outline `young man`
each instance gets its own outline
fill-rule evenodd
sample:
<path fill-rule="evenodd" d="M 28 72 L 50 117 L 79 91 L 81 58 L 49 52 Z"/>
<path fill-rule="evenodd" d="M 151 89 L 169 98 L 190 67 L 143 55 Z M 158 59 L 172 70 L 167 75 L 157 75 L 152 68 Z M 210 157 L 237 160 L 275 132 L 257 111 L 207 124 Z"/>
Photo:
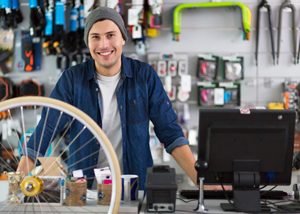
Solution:
<path fill-rule="evenodd" d="M 52 92 L 51 97 L 64 101 L 82 110 L 98 123 L 110 140 L 119 158 L 122 174 L 138 174 L 140 181 L 140 188 L 144 189 L 147 168 L 153 165 L 149 144 L 149 119 L 154 124 L 156 135 L 163 144 L 167 152 L 171 154 L 192 180 L 196 183 L 196 171 L 194 167 L 195 160 L 180 127 L 177 123 L 177 118 L 170 101 L 157 74 L 151 66 L 145 63 L 125 57 L 122 53 L 127 37 L 126 29 L 122 18 L 115 10 L 104 7 L 100 7 L 91 12 L 86 19 L 86 25 L 84 33 L 84 40 L 89 49 L 92 59 L 79 65 L 70 68 L 64 71 Z M 87 177 L 94 177 L 93 168 L 107 165 L 104 153 L 100 151 L 93 155 L 94 151 L 99 151 L 99 144 L 92 142 L 78 153 L 69 158 L 68 165 L 73 169 L 83 169 Z M 43 142 L 40 148 L 40 155 L 44 154 L 49 144 L 50 138 L 53 134 L 54 125 L 47 125 L 46 132 L 43 136 Z M 69 154 L 78 150 L 82 144 L 92 138 L 91 133 L 83 133 L 69 149 Z M 34 145 L 32 138 L 27 144 L 29 160 L 36 158 L 38 145 Z M 45 111 L 36 130 L 36 136 L 40 136 L 45 119 Z M 75 137 L 82 127 L 74 123 L 69 135 Z M 64 118 L 57 129 L 62 130 L 69 118 Z M 18 170 L 26 173 L 26 164 L 23 160 Z M 55 124 L 56 120 L 49 118 L 46 123 Z M 85 157 L 84 161 L 77 162 Z"/>

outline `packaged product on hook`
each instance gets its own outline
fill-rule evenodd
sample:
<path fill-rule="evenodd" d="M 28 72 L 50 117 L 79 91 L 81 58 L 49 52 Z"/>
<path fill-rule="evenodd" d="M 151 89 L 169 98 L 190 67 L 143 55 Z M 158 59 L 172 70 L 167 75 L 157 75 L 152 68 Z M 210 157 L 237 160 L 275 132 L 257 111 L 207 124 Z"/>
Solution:
<path fill-rule="evenodd" d="M 223 60 L 223 76 L 224 80 L 233 81 L 238 81 L 243 79 L 244 75 L 243 57 L 224 57 Z"/>
<path fill-rule="evenodd" d="M 204 84 L 204 82 L 200 83 L 198 81 L 198 88 L 197 92 L 198 98 L 198 106 L 207 106 L 205 107 L 211 106 L 215 106 L 215 88 L 217 87 L 216 84 L 208 82 Z"/>
<path fill-rule="evenodd" d="M 218 63 L 218 57 L 209 55 L 198 55 L 198 59 L 197 76 L 198 77 L 200 81 L 213 81 L 217 79 Z"/>
<path fill-rule="evenodd" d="M 227 82 L 219 82 L 219 87 L 223 87 L 224 89 L 224 106 L 227 107 L 231 107 L 240 106 L 240 85 L 239 83 Z"/>

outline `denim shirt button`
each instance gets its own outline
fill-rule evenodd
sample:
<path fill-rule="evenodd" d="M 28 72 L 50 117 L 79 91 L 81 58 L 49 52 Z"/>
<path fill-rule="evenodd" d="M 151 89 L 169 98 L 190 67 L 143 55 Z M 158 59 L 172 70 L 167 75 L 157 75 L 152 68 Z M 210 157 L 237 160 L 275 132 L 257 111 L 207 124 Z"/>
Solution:
<path fill-rule="evenodd" d="M 122 104 L 120 107 L 120 110 L 122 110 Z"/>

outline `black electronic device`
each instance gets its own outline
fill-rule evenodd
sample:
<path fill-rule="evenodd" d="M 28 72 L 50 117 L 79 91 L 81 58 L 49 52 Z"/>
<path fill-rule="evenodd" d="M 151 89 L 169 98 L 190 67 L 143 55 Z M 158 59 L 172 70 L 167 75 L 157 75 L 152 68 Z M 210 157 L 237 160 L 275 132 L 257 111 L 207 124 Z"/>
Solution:
<path fill-rule="evenodd" d="M 147 178 L 146 182 L 147 198 L 147 212 L 175 212 L 176 204 L 176 193 L 177 189 L 175 169 L 165 165 L 161 165 L 155 166 L 147 169 Z"/>
<path fill-rule="evenodd" d="M 220 190 L 204 190 L 204 198 L 207 199 L 227 199 L 227 197 L 230 199 L 234 198 L 233 197 L 233 191 L 229 190 L 224 190 L 226 191 Z M 260 194 L 261 199 L 272 200 L 284 200 L 284 198 L 288 196 L 288 193 L 284 191 L 280 190 L 262 190 L 261 189 Z M 188 199 L 198 199 L 199 197 L 199 190 L 193 189 L 184 189 L 180 191 L 180 195 L 185 198 Z"/>
<path fill-rule="evenodd" d="M 234 210 L 248 212 L 261 212 L 259 186 L 262 185 L 290 185 L 291 179 L 295 122 L 295 112 L 291 110 L 274 110 L 252 109 L 199 109 L 199 116 L 198 157 L 198 162 L 202 163 L 205 162 L 205 167 L 198 167 L 198 177 L 204 179 L 204 184 L 232 184 L 233 188 L 233 204 L 229 206 L 226 204 L 220 205 L 224 209 Z"/>

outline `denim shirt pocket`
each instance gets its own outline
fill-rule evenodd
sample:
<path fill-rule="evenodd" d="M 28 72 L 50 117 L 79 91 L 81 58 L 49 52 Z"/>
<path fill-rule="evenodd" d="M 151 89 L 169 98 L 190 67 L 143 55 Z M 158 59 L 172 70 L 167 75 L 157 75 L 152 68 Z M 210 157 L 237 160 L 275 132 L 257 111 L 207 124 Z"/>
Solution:
<path fill-rule="evenodd" d="M 148 116 L 147 115 L 147 108 L 145 103 L 143 99 L 138 97 L 136 98 L 130 99 L 127 104 L 126 111 L 127 122 L 130 124 L 134 124 L 141 123 L 147 121 Z"/>

